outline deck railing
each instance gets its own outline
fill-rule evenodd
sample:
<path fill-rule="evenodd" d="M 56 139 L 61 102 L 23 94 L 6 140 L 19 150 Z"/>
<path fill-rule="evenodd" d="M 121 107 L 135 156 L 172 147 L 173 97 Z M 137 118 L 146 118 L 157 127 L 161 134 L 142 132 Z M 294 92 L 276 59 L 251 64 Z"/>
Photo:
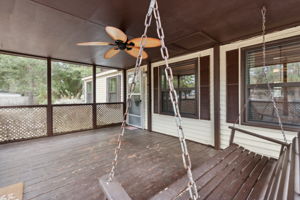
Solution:
<path fill-rule="evenodd" d="M 113 124 L 121 123 L 123 119 L 123 110 L 124 104 L 122 103 L 98 103 L 97 105 L 96 103 L 97 115 L 96 127 L 101 127 Z"/>
<path fill-rule="evenodd" d="M 114 103 L 106 103 L 84 104 L 61 104 L 45 105 L 23 106 L 4 106 L 0 107 L 0 143 L 3 143 L 28 139 L 57 135 L 79 131 L 95 129 L 114 124 L 121 123 L 123 114 L 124 102 L 118 102 Z"/>

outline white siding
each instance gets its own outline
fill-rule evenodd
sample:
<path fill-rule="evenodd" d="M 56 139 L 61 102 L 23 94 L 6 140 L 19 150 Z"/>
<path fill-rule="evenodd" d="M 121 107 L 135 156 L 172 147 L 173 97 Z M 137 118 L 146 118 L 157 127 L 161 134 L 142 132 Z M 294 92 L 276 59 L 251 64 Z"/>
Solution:
<path fill-rule="evenodd" d="M 211 120 L 204 120 L 187 118 L 183 118 L 183 126 L 185 134 L 187 139 L 195 141 L 200 143 L 212 145 L 214 144 L 214 130 L 213 121 L 214 117 L 213 108 L 213 49 L 209 49 L 207 50 L 198 52 L 191 54 L 170 59 L 168 63 L 171 63 L 189 59 L 202 57 L 205 56 L 210 55 L 210 98 L 212 103 L 210 105 L 210 115 Z M 157 114 L 153 113 L 154 104 L 152 106 L 152 130 L 158 132 L 174 136 L 178 136 L 177 135 L 176 127 L 174 117 L 166 115 Z M 152 78 L 153 76 L 153 68 L 159 66 L 163 64 L 163 62 L 157 62 L 152 64 Z M 198 70 L 198 78 L 199 74 L 200 70 Z M 152 89 L 152 97 L 154 96 Z M 153 81 L 152 83 L 152 87 L 153 89 Z M 199 108 L 200 110 L 200 105 Z"/>
<path fill-rule="evenodd" d="M 183 118 L 183 125 L 187 139 L 206 144 L 214 145 L 214 112 L 213 104 L 214 100 L 213 95 L 213 49 L 209 49 L 204 51 L 194 53 L 170 59 L 169 63 L 210 55 L 210 77 L 211 84 L 210 91 L 211 103 L 210 107 L 211 111 L 211 120 L 201 120 L 197 119 Z M 226 52 L 230 50 L 237 49 L 261 43 L 261 37 L 256 37 L 245 40 L 236 42 L 231 44 L 220 46 L 220 103 L 221 137 L 221 147 L 224 148 L 228 147 L 229 141 L 230 129 L 227 127 L 233 124 L 226 123 Z M 269 156 L 278 157 L 280 146 L 274 144 L 254 137 L 243 134 L 237 133 L 235 138 L 235 142 L 255 152 Z M 174 136 L 177 136 L 176 128 L 174 118 L 171 116 L 156 114 L 153 111 L 154 106 L 152 98 L 152 127 L 153 131 Z M 280 130 L 262 128 L 242 125 L 238 125 L 237 127 L 279 140 L 283 140 Z M 300 35 L 300 26 L 294 28 L 288 29 L 278 32 L 271 33 L 266 36 L 266 40 L 269 41 L 281 39 L 298 35 Z M 146 92 L 144 92 L 144 107 L 145 125 L 146 123 L 147 113 Z M 285 131 L 288 141 L 291 142 L 292 138 L 296 136 L 296 132 L 291 132 Z M 164 64 L 162 60 L 161 62 L 152 63 L 152 78 L 153 76 L 153 68 Z M 153 80 L 152 83 L 152 97 L 154 96 L 153 91 Z M 143 66 L 143 70 L 145 70 L 146 66 Z"/>
<path fill-rule="evenodd" d="M 112 77 L 117 75 L 121 75 L 121 103 L 123 100 L 123 78 L 122 71 L 118 71 L 114 70 L 114 71 L 110 73 L 106 73 L 100 76 L 97 76 L 96 81 L 96 102 L 98 103 L 102 103 L 107 101 L 107 78 Z"/>
<path fill-rule="evenodd" d="M 221 147 L 224 148 L 228 146 L 229 140 L 230 131 L 228 128 L 228 126 L 233 124 L 226 123 L 226 60 L 226 52 L 230 50 L 237 49 L 261 43 L 263 38 L 259 37 L 256 37 L 246 40 L 240 41 L 227 45 L 221 46 L 220 53 L 220 90 L 221 92 L 220 96 L 221 108 L 220 112 L 221 126 Z M 235 142 L 249 149 L 262 154 L 274 157 L 277 157 L 280 149 L 280 147 L 278 146 L 260 139 L 238 133 L 235 138 L 236 138 Z M 278 130 L 261 128 L 250 126 L 238 125 L 237 127 L 257 133 L 266 136 L 279 140 L 283 140 L 282 133 Z M 269 34 L 266 36 L 266 40 L 269 41 L 276 40 L 293 36 L 300 35 L 300 27 L 293 28 L 282 31 Z M 296 134 L 295 132 L 291 132 L 285 131 L 285 132 L 290 143 L 292 139 Z M 238 66 L 241 67 L 241 64 Z M 241 86 L 241 79 L 240 84 Z"/>
<path fill-rule="evenodd" d="M 120 89 L 121 95 L 121 103 L 123 100 L 123 93 L 124 95 L 123 88 L 123 75 L 122 71 L 115 70 L 111 70 L 109 71 L 101 72 L 97 74 L 96 75 L 96 103 L 105 103 L 107 100 L 107 78 L 119 75 L 121 75 L 121 80 L 120 78 L 121 84 L 120 82 L 121 87 L 121 91 Z M 92 76 L 91 76 L 83 79 L 85 83 L 84 86 L 85 87 L 84 89 L 86 90 L 86 83 L 92 81 Z"/>

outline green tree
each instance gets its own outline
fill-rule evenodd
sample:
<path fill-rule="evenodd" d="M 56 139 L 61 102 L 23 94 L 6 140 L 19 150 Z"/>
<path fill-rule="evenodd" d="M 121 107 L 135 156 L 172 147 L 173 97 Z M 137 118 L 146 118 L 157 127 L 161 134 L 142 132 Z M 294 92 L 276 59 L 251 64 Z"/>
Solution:
<path fill-rule="evenodd" d="M 42 103 L 46 103 L 47 95 L 46 90 L 47 86 L 46 71 L 47 73 L 46 65 L 46 61 L 42 60 L 23 57 L 19 57 L 8 55 L 0 54 L 0 90 L 6 92 L 14 93 L 18 93 L 24 96 L 29 96 L 29 104 Z M 36 103 L 34 97 L 37 97 L 37 101 Z"/>
<path fill-rule="evenodd" d="M 82 94 L 83 83 L 82 78 L 87 77 L 92 75 L 92 68 L 90 67 L 80 65 L 76 65 L 67 63 L 59 62 L 53 62 L 52 65 L 52 92 L 53 102 L 54 102 L 59 99 L 80 99 L 80 98 Z"/>
<path fill-rule="evenodd" d="M 0 92 L 18 93 L 23 96 L 27 96 L 29 100 L 28 104 L 43 104 L 47 103 L 47 64 L 46 60 L 23 57 L 1 54 L 0 55 Z M 79 99 L 82 94 L 83 83 L 82 78 L 92 75 L 92 68 L 90 67 L 60 62 L 52 62 L 52 91 L 53 101 L 63 98 L 66 99 Z"/>

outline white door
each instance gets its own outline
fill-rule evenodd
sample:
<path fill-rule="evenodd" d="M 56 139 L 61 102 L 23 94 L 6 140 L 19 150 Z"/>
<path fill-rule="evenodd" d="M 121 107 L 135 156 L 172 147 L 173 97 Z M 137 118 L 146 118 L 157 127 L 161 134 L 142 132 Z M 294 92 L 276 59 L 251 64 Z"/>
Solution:
<path fill-rule="evenodd" d="M 143 124 L 142 105 L 142 94 L 141 75 L 140 73 L 137 77 L 136 86 L 131 99 L 131 107 L 129 108 L 128 117 L 128 124 L 136 127 L 143 128 Z M 130 86 L 133 80 L 133 72 L 128 72 L 127 80 L 128 82 L 127 90 L 127 94 L 128 94 Z"/>

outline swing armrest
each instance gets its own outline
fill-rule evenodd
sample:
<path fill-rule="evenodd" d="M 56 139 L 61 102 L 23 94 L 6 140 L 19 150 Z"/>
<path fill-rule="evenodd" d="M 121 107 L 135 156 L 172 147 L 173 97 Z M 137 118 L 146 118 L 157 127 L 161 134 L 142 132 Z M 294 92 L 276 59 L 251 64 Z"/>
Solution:
<path fill-rule="evenodd" d="M 107 200 L 132 200 L 119 182 L 114 178 L 111 182 L 107 182 L 108 178 L 108 175 L 105 175 L 98 179 L 102 190 Z"/>
<path fill-rule="evenodd" d="M 280 154 L 281 154 L 284 148 L 284 147 L 288 147 L 290 145 L 286 143 L 279 140 L 278 140 L 268 137 L 261 135 L 245 130 L 241 129 L 231 126 L 228 127 L 231 129 L 230 143 L 229 141 L 230 145 L 232 145 L 234 140 L 235 132 L 238 131 L 242 133 L 246 134 L 262 139 L 275 143 L 279 144 L 281 145 L 281 149 Z"/>

